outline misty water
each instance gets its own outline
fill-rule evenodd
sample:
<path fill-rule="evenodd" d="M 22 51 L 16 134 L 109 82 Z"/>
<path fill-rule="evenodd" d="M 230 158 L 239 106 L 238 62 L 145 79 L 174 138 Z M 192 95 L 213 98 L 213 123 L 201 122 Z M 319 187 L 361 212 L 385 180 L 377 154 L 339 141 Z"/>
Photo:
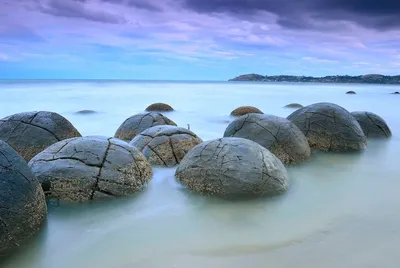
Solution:
<path fill-rule="evenodd" d="M 24 111 L 44 110 L 57 112 L 69 119 L 83 135 L 96 135 L 113 136 L 117 128 L 127 117 L 141 112 L 152 102 L 166 102 L 176 109 L 166 115 L 184 128 L 190 123 L 190 129 L 204 140 L 222 137 L 226 127 L 232 119 L 229 115 L 234 108 L 244 105 L 254 105 L 266 113 L 285 117 L 293 111 L 282 106 L 294 102 L 306 105 L 321 101 L 337 103 L 350 111 L 365 110 L 377 113 L 386 120 L 394 135 L 388 140 L 369 140 L 367 149 L 360 153 L 315 153 L 309 162 L 288 168 L 292 182 L 289 192 L 279 197 L 237 202 L 231 202 L 193 195 L 174 180 L 174 168 L 153 168 L 154 175 L 148 187 L 140 194 L 111 201 L 70 205 L 49 204 L 48 218 L 43 229 L 32 242 L 20 249 L 16 255 L 0 265 L 5 268 L 61 268 L 74 267 L 113 268 L 144 267 L 149 268 L 252 267 L 299 268 L 376 267 L 397 268 L 400 261 L 398 246 L 400 239 L 400 162 L 399 158 L 400 144 L 400 96 L 388 93 L 400 90 L 399 86 L 333 84 L 257 83 L 131 82 L 127 81 L 33 82 L 1 82 L 0 117 Z M 98 113 L 80 116 L 74 112 L 90 109 Z M 345 95 L 348 90 L 355 90 L 358 95 Z"/>

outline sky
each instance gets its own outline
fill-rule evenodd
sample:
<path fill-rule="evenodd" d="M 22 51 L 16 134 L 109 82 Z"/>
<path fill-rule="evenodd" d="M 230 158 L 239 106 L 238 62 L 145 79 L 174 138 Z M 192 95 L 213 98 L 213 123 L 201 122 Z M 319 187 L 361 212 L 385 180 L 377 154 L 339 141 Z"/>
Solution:
<path fill-rule="evenodd" d="M 343 74 L 356 75 L 375 73 L 390 75 L 400 75 L 400 0 L 154 0 L 0 0 L 0 79 L 136 79 L 177 80 L 226 80 L 241 74 L 254 73 L 265 75 L 304 75 L 319 76 Z"/>

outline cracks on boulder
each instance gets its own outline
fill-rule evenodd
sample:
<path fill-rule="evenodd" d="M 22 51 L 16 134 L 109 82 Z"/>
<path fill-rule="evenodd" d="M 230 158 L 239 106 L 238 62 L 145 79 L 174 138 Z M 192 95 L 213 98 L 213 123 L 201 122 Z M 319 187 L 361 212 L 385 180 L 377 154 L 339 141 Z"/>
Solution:
<path fill-rule="evenodd" d="M 109 141 L 113 138 L 108 138 L 107 140 L 108 144 L 101 163 L 99 169 L 99 171 L 96 177 L 96 182 L 93 190 L 91 195 L 89 199 L 92 200 L 94 196 L 96 190 L 97 191 L 101 191 L 98 186 L 100 179 L 102 171 L 104 164 L 106 161 L 107 156 L 111 145 L 111 141 Z"/>
<path fill-rule="evenodd" d="M 163 160 L 163 158 L 159 155 L 155 149 L 156 148 L 152 148 L 149 144 L 147 147 L 161 160 L 166 167 L 168 167 L 167 163 Z"/>
<path fill-rule="evenodd" d="M 82 159 L 74 157 L 68 156 L 64 157 L 60 157 L 51 159 L 38 159 L 34 161 L 41 162 L 50 162 L 60 160 L 74 160 L 82 163 L 87 166 L 94 167 L 96 167 L 101 168 L 101 164 L 91 164 L 86 162 Z"/>
<path fill-rule="evenodd" d="M 171 148 L 171 151 L 173 155 L 176 162 L 176 164 L 178 164 L 181 162 L 177 159 L 179 158 L 176 156 L 174 148 L 172 142 L 171 137 L 169 137 L 168 140 L 169 140 L 169 144 Z"/>
<path fill-rule="evenodd" d="M 365 115 L 370 119 L 372 123 L 382 131 L 386 137 L 389 137 L 390 136 L 389 133 L 385 132 L 387 131 L 377 123 L 376 123 L 374 119 L 370 117 L 370 115 L 366 112 L 365 111 Z"/>
<path fill-rule="evenodd" d="M 20 122 L 18 123 L 32 126 L 42 129 L 51 134 L 59 141 L 61 140 L 56 134 L 44 127 L 34 124 L 26 122 L 25 122 L 18 120 L 17 120 L 10 119 L 6 121 L 16 122 Z"/>
<path fill-rule="evenodd" d="M 0 217 L 0 224 L 2 224 L 5 230 L 7 235 L 8 235 L 8 239 L 14 244 L 18 247 L 20 247 L 20 246 L 17 242 L 12 236 L 10 233 L 10 231 L 9 231 L 7 223 Z"/>

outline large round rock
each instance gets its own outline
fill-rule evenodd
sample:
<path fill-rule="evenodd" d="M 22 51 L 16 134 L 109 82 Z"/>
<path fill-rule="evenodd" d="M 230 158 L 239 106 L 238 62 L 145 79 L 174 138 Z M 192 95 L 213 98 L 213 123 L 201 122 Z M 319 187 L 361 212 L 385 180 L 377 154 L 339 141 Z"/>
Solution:
<path fill-rule="evenodd" d="M 195 192 L 208 195 L 214 195 L 220 197 L 229 199 L 238 198 L 248 198 L 281 194 L 287 190 L 289 182 L 287 171 L 280 160 L 266 149 L 253 141 L 241 138 L 222 138 L 201 143 L 188 152 L 178 167 L 175 174 L 178 180 L 184 185 Z"/>
<path fill-rule="evenodd" d="M 15 114 L 4 118 L 0 120 L 0 139 L 5 141 L 12 147 L 27 161 L 49 146 L 59 141 L 70 138 L 76 137 L 80 137 L 81 135 L 78 131 L 67 119 L 56 113 L 44 111 L 38 112 L 28 112 Z"/>
<path fill-rule="evenodd" d="M 150 105 L 144 110 L 147 111 L 163 112 L 167 112 L 174 111 L 174 109 L 169 105 L 165 103 L 154 103 Z"/>
<path fill-rule="evenodd" d="M 263 112 L 257 108 L 252 106 L 242 106 L 235 109 L 231 112 L 231 116 L 240 116 L 245 115 L 250 113 L 254 113 L 263 114 Z"/>
<path fill-rule="evenodd" d="M 62 141 L 51 146 L 33 158 L 29 163 L 33 172 L 41 183 L 46 195 L 50 199 L 55 199 L 73 202 L 77 202 L 108 197 L 119 197 L 128 195 L 140 191 L 145 184 L 149 181 L 152 175 L 151 166 L 141 152 L 134 147 L 125 142 L 118 139 L 94 136 L 90 137 L 75 138 Z"/>
<path fill-rule="evenodd" d="M 34 235 L 40 228 L 47 215 L 47 208 L 43 191 L 38 181 L 32 173 L 26 162 L 16 151 L 3 141 L 0 141 L 0 255 L 7 254 L 11 250 L 18 247 Z"/>
<path fill-rule="evenodd" d="M 258 114 L 253 113 L 240 117 L 229 124 L 224 133 L 224 137 L 237 137 L 249 139 L 261 145 L 267 149 L 280 159 L 283 163 L 288 164 L 301 162 L 308 159 L 311 153 L 307 139 L 297 126 L 285 118 L 272 115 Z"/>
<path fill-rule="evenodd" d="M 149 112 L 145 113 L 142 113 L 132 116 L 125 120 L 115 133 L 114 137 L 124 140 L 128 142 L 132 140 L 135 136 L 147 129 L 154 126 L 161 125 L 171 125 L 176 126 L 176 123 L 160 113 L 154 112 Z"/>
<path fill-rule="evenodd" d="M 367 137 L 376 138 L 385 137 L 389 137 L 392 135 L 390 130 L 385 120 L 376 114 L 370 112 L 362 111 L 357 111 L 351 113 L 358 122 L 360 125 L 364 133 Z"/>
<path fill-rule="evenodd" d="M 366 148 L 366 138 L 357 120 L 345 109 L 333 103 L 316 103 L 297 110 L 287 117 L 291 121 L 304 133 L 308 140 L 310 147 L 324 151 L 335 151 L 339 152 L 356 151 Z"/>
<path fill-rule="evenodd" d="M 150 164 L 170 167 L 179 164 L 188 151 L 189 151 L 195 146 L 201 143 L 202 141 L 196 134 L 189 130 L 181 127 L 164 125 L 165 126 L 154 126 L 144 131 L 133 139 L 130 143 L 132 145 L 139 149 L 149 161 Z"/>

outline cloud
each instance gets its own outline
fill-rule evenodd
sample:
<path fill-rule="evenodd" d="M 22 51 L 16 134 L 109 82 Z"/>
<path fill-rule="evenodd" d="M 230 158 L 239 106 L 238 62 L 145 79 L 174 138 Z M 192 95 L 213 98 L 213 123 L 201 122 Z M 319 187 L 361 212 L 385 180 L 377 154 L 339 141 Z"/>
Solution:
<path fill-rule="evenodd" d="M 303 60 L 314 63 L 338 63 L 338 61 L 337 60 L 323 59 L 311 57 L 302 57 L 302 61 Z"/>

